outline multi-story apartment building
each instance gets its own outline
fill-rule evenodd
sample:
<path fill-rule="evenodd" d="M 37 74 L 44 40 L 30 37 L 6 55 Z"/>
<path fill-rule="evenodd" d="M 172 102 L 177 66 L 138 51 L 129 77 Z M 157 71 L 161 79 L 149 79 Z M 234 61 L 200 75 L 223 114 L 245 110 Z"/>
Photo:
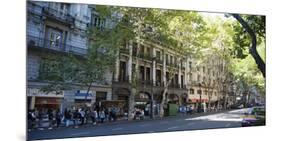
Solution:
<path fill-rule="evenodd" d="M 154 41 L 144 40 L 141 45 L 137 56 L 137 42 L 126 43 L 119 51 L 119 56 L 116 60 L 116 65 L 115 70 L 112 74 L 109 70 L 105 75 L 107 83 L 103 84 L 94 84 L 87 99 L 85 101 L 86 88 L 78 84 L 73 84 L 73 89 L 61 91 L 61 93 L 51 93 L 47 94 L 40 91 L 40 88 L 48 84 L 44 79 L 40 78 L 40 74 L 45 73 L 49 73 L 44 61 L 51 56 L 59 56 L 67 53 L 71 53 L 79 57 L 86 55 L 89 44 L 89 40 L 86 35 L 86 30 L 92 26 L 111 28 L 114 25 L 108 20 L 99 18 L 98 13 L 95 13 L 95 5 L 76 4 L 45 2 L 35 2 L 29 1 L 27 4 L 27 47 L 28 51 L 27 60 L 27 85 L 28 109 L 41 108 L 59 108 L 61 109 L 82 103 L 92 104 L 104 100 L 119 100 L 124 102 L 123 107 L 119 110 L 126 112 L 128 105 L 131 83 L 137 59 L 139 70 L 138 93 L 135 97 L 136 104 L 141 105 L 151 104 L 152 100 L 155 107 L 160 103 L 165 85 L 171 77 L 172 79 L 167 92 L 168 102 L 180 105 L 192 105 L 196 108 L 199 103 L 207 103 L 211 102 L 214 106 L 221 98 L 221 93 L 215 86 L 216 78 L 218 75 L 214 65 L 197 65 L 195 60 L 190 56 L 184 56 L 170 48 L 164 46 Z M 214 60 L 212 62 L 218 63 L 218 61 Z M 176 71 L 171 72 L 171 68 Z"/>
<path fill-rule="evenodd" d="M 40 74 L 45 73 L 51 73 L 45 64 L 51 55 L 55 57 L 69 53 L 71 53 L 79 57 L 86 55 L 88 46 L 88 40 L 86 34 L 88 27 L 93 26 L 99 26 L 101 27 L 105 25 L 101 19 L 95 17 L 94 6 L 90 7 L 89 5 L 81 4 L 56 3 L 52 2 L 43 2 L 27 1 L 27 48 L 28 52 L 27 59 L 27 93 L 28 109 L 34 109 L 34 107 L 41 108 L 61 108 L 87 101 L 89 103 L 102 100 L 110 100 L 112 95 L 111 82 L 112 74 L 108 72 L 106 75 L 107 84 L 94 84 L 86 101 L 85 99 L 86 89 L 77 84 L 78 85 L 73 85 L 73 90 L 67 90 L 60 93 L 51 93 L 47 94 L 40 91 L 40 88 L 48 84 L 49 83 L 40 78 Z M 53 60 L 56 61 L 57 57 Z"/>

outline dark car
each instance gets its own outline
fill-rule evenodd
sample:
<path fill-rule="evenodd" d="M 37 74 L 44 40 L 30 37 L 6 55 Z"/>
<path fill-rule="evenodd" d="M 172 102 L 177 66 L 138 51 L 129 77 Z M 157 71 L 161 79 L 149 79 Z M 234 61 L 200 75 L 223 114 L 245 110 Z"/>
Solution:
<path fill-rule="evenodd" d="M 265 125 L 265 108 L 263 107 L 255 107 L 251 108 L 248 112 L 246 112 L 243 118 L 242 123 L 241 122 L 242 127 L 255 126 L 260 126 Z"/>

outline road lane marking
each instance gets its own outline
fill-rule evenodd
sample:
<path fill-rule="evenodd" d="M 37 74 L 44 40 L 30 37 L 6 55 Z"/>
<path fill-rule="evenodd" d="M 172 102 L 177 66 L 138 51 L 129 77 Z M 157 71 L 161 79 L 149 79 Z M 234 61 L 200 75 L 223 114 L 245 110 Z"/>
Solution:
<path fill-rule="evenodd" d="M 179 128 L 178 126 L 175 126 L 167 128 L 167 130 L 169 130 Z"/>
<path fill-rule="evenodd" d="M 78 133 L 70 134 L 73 136 L 77 136 L 82 135 L 89 134 L 89 132 L 82 132 Z"/>
<path fill-rule="evenodd" d="M 229 123 L 224 126 L 227 127 L 228 127 L 232 124 Z"/>
<path fill-rule="evenodd" d="M 113 128 L 112 131 L 122 130 L 124 128 Z"/>

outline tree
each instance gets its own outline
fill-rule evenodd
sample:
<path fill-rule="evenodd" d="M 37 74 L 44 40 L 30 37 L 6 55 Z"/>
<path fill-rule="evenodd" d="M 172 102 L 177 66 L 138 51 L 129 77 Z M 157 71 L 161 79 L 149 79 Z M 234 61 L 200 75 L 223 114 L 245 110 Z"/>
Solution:
<path fill-rule="evenodd" d="M 265 16 L 243 16 L 245 17 L 245 21 L 239 14 L 232 14 L 233 17 L 241 24 L 244 30 L 242 29 L 236 26 L 235 28 L 236 32 L 236 36 L 233 37 L 236 39 L 237 46 L 241 48 L 239 49 L 235 49 L 240 52 L 238 52 L 241 58 L 242 55 L 243 57 L 242 49 L 246 46 L 250 47 L 249 48 L 249 53 L 251 54 L 255 61 L 264 78 L 266 77 L 265 68 L 265 64 L 261 57 L 260 56 L 257 50 L 257 39 L 258 37 L 258 41 L 261 42 L 265 40 Z M 251 42 L 249 42 L 249 37 L 244 35 L 244 31 L 245 30 L 248 34 L 249 34 Z M 251 47 L 250 45 L 251 43 Z"/>
<path fill-rule="evenodd" d="M 41 79 L 49 82 L 47 86 L 42 87 L 41 90 L 48 93 L 53 91 L 62 93 L 63 90 L 70 90 L 75 88 L 74 85 L 79 85 L 82 89 L 86 87 L 87 91 L 85 97 L 85 101 L 89 95 L 92 86 L 96 83 L 102 84 L 106 84 L 105 75 L 106 71 L 112 71 L 114 64 L 116 49 L 115 49 L 104 41 L 100 38 L 95 40 L 95 42 L 90 42 L 87 52 L 87 54 L 81 57 L 73 55 L 71 53 L 60 56 L 53 56 L 48 58 L 45 62 L 45 68 L 51 69 L 46 73 L 40 73 L 40 77 Z M 89 39 L 94 35 L 91 31 L 88 35 Z M 104 34 L 99 36 L 105 36 Z M 100 43 L 103 42 L 103 44 Z"/>

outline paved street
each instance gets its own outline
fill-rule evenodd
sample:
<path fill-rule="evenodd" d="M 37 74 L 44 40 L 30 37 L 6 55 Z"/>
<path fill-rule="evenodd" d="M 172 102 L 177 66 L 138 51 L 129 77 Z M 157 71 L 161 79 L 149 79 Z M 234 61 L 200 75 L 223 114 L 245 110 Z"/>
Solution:
<path fill-rule="evenodd" d="M 66 138 L 69 137 L 83 137 L 109 135 L 125 134 L 142 133 L 166 132 L 171 131 L 190 130 L 207 129 L 220 128 L 224 128 L 241 127 L 241 117 L 246 109 L 240 109 L 221 113 L 211 114 L 203 116 L 187 116 L 181 117 L 167 118 L 160 120 L 153 120 L 133 122 L 126 122 L 111 124 L 106 124 L 93 127 L 92 126 L 88 127 L 72 128 L 64 128 L 49 130 L 45 130 L 41 131 L 39 130 L 35 130 L 28 133 L 28 140 L 39 139 Z"/>

